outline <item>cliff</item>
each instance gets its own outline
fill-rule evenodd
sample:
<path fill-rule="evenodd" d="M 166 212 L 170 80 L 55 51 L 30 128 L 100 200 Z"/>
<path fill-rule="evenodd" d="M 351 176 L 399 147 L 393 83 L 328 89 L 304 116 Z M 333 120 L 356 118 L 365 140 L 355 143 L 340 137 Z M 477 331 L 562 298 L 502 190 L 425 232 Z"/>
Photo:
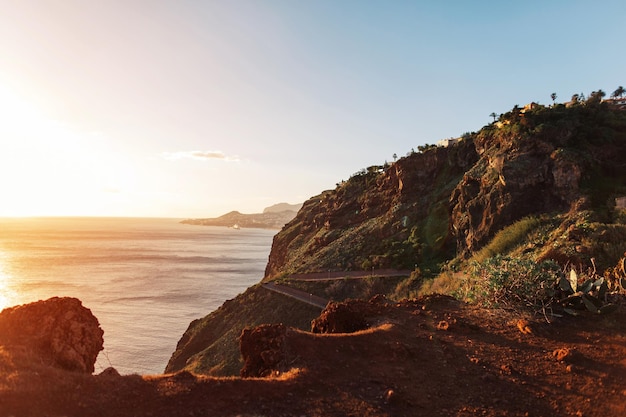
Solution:
<path fill-rule="evenodd" d="M 339 184 L 335 190 L 327 191 L 306 201 L 297 216 L 275 236 L 265 275 L 266 279 L 282 274 L 336 270 L 364 270 L 384 268 L 411 269 L 417 264 L 440 262 L 455 255 L 455 241 L 450 232 L 450 196 L 466 171 L 476 164 L 479 157 L 472 140 L 465 140 L 450 148 L 435 148 L 423 153 L 414 153 L 388 166 L 374 166 L 355 174 L 348 180 Z"/>
<path fill-rule="evenodd" d="M 486 245 L 500 230 L 528 216 L 549 217 L 556 222 L 552 230 L 584 212 L 589 221 L 607 224 L 620 223 L 614 210 L 616 199 L 626 194 L 626 112 L 602 102 L 568 107 L 561 105 L 550 107 L 536 106 L 527 110 L 516 108 L 502 115 L 499 122 L 486 126 L 477 133 L 467 135 L 455 145 L 428 149 L 422 153 L 413 153 L 388 166 L 371 167 L 356 174 L 338 186 L 306 201 L 297 216 L 275 236 L 264 279 L 295 273 L 334 270 L 367 270 L 371 268 L 424 268 L 438 270 L 440 264 L 456 258 L 467 259 Z M 590 261 L 592 250 L 583 250 L 588 256 L 571 256 L 571 246 L 581 242 L 591 230 L 579 230 L 577 242 L 550 238 L 532 250 L 562 262 L 573 259 L 578 263 Z M 623 250 L 612 255 L 593 253 L 606 266 L 615 264 Z M 603 239 L 599 232 L 589 239 L 598 247 Z M 605 235 L 605 244 L 615 244 L 617 239 Z M 623 224 L 614 226 L 623 233 Z"/>

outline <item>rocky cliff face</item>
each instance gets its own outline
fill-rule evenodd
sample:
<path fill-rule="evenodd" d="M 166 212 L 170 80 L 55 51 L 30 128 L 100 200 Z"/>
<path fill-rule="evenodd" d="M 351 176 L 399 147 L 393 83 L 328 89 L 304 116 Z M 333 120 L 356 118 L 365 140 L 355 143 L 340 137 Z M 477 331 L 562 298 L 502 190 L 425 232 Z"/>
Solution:
<path fill-rule="evenodd" d="M 622 156 L 626 150 L 626 112 L 600 104 L 567 108 L 562 105 L 551 108 L 540 106 L 525 112 L 517 108 L 502 116 L 499 123 L 490 125 L 448 148 L 436 148 L 407 156 L 388 166 L 367 168 L 331 190 L 308 200 L 295 218 L 275 236 L 265 275 L 267 280 L 288 273 L 379 268 L 409 268 L 442 262 L 458 256 L 467 257 L 485 245 L 499 230 L 526 216 L 567 212 L 574 203 L 584 199 L 600 217 L 610 211 L 616 197 L 626 194 L 626 165 Z"/>
<path fill-rule="evenodd" d="M 478 156 L 470 139 L 450 148 L 436 148 L 424 153 L 415 153 L 387 166 L 374 166 L 360 172 L 338 185 L 335 190 L 327 191 L 306 201 L 295 219 L 286 225 L 280 233 L 275 236 L 265 276 L 269 278 L 285 273 L 309 272 L 333 270 L 346 270 L 395 267 L 400 268 L 413 267 L 415 263 L 453 253 L 454 243 L 449 231 L 449 196 L 465 171 L 476 163 Z"/>

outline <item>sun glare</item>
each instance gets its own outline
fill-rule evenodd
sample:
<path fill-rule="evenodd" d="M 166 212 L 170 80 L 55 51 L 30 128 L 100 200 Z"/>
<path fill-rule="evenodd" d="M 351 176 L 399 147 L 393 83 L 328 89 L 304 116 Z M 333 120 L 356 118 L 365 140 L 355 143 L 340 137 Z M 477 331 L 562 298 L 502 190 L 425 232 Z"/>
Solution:
<path fill-rule="evenodd" d="M 106 140 L 100 135 L 83 131 L 51 119 L 37 107 L 25 100 L 0 80 L 0 191 L 3 195 L 0 216 L 79 215 L 94 215 L 93 210 L 106 206 L 105 198 L 112 198 L 111 189 L 117 188 L 122 171 L 114 153 L 108 150 Z"/>

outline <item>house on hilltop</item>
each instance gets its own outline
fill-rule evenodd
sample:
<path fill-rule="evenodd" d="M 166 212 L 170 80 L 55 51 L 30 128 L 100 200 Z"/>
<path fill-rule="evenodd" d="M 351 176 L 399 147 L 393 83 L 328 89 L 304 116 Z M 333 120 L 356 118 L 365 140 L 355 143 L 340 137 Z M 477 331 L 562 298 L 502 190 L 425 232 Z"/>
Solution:
<path fill-rule="evenodd" d="M 617 98 L 612 98 L 603 100 L 602 102 L 615 107 L 622 110 L 626 110 L 626 98 L 616 97 Z"/>
<path fill-rule="evenodd" d="M 535 102 L 530 102 L 532 103 L 527 104 L 520 110 L 520 114 L 522 114 L 526 113 L 526 112 L 537 108 L 540 106 L 539 104 Z"/>
<path fill-rule="evenodd" d="M 451 138 L 447 139 L 444 139 L 437 142 L 437 146 L 442 147 L 446 147 L 451 146 L 457 143 L 462 139 L 460 138 Z"/>

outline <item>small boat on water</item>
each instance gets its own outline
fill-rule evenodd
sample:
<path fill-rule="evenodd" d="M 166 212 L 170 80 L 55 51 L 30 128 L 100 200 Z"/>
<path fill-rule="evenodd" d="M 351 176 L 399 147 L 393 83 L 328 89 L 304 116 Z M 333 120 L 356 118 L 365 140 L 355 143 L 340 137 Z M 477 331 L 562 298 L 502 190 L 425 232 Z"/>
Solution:
<path fill-rule="evenodd" d="M 234 224 L 234 225 L 230 227 L 233 229 L 239 230 L 240 228 L 241 227 L 237 224 Z"/>

